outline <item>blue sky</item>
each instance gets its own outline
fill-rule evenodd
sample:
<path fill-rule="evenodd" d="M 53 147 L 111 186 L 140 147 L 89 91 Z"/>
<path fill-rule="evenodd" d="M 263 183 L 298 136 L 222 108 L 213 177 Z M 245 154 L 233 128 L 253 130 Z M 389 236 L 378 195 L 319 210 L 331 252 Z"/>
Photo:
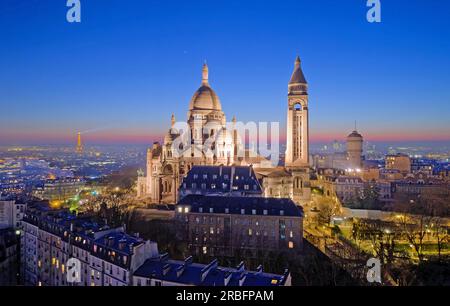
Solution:
<path fill-rule="evenodd" d="M 450 140 L 450 1 L 442 0 L 426 1 L 382 0 L 382 23 L 372 25 L 366 21 L 366 0 L 331 1 L 207 1 L 81 0 L 82 23 L 73 25 L 66 21 L 66 0 L 1 0 L 0 11 L 0 144 L 23 143 L 56 143 L 73 141 L 76 131 L 95 130 L 85 135 L 89 142 L 150 142 L 168 130 L 172 111 L 180 121 L 186 118 L 190 98 L 200 84 L 202 63 L 206 58 L 210 69 L 210 83 L 219 96 L 228 119 L 235 115 L 240 121 L 280 121 L 282 128 L 285 124 L 287 86 L 296 54 L 300 55 L 304 72 L 309 83 L 311 132 L 313 141 L 343 137 L 351 131 L 356 119 L 359 129 L 368 140 Z"/>

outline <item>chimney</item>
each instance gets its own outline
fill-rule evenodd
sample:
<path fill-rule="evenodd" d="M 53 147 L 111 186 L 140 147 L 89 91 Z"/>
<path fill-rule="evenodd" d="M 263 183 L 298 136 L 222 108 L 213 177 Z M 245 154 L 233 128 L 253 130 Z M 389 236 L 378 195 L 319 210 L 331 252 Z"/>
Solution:
<path fill-rule="evenodd" d="M 169 254 L 167 253 L 163 253 L 165 254 L 161 254 L 160 257 L 160 261 L 163 262 L 167 260 L 168 260 L 169 256 Z"/>
<path fill-rule="evenodd" d="M 245 270 L 245 266 L 244 261 L 241 261 L 239 265 L 238 265 L 236 269 L 239 271 L 237 272 L 243 272 Z"/>
<path fill-rule="evenodd" d="M 171 268 L 170 264 L 165 264 L 163 267 L 163 272 L 162 270 L 163 276 L 166 276 L 170 270 Z"/>
<path fill-rule="evenodd" d="M 259 265 L 256 270 L 256 274 L 261 274 L 263 271 L 263 266 L 261 265 Z"/>
<path fill-rule="evenodd" d="M 193 257 L 191 256 L 187 257 L 184 261 L 184 265 L 187 266 L 191 265 L 193 261 Z"/>
<path fill-rule="evenodd" d="M 210 271 L 217 268 L 218 264 L 218 260 L 216 259 L 213 260 L 213 261 L 206 266 L 201 270 L 201 282 L 203 282 L 207 276 Z"/>
<path fill-rule="evenodd" d="M 239 286 L 243 286 L 244 283 L 246 279 L 247 275 L 244 271 L 240 276 L 239 279 Z"/>
<path fill-rule="evenodd" d="M 225 271 L 224 282 L 224 286 L 228 286 L 228 285 L 230 281 L 232 276 L 232 272 L 231 271 L 227 271 L 226 273 Z"/>
<path fill-rule="evenodd" d="M 177 278 L 178 278 L 184 273 L 186 266 L 184 263 L 183 265 L 179 266 L 176 270 Z"/>

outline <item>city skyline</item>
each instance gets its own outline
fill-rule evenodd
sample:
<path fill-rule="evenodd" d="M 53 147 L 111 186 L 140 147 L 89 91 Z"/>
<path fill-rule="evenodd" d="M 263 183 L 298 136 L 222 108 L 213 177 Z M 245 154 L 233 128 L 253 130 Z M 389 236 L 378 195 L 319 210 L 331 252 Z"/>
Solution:
<path fill-rule="evenodd" d="M 1 35 L 6 47 L 0 49 L 1 81 L 7 90 L 0 92 L 1 107 L 8 110 L 8 117 L 0 122 L 0 145 L 53 144 L 75 143 L 77 132 L 83 132 L 85 144 L 112 143 L 148 144 L 161 139 L 169 127 L 167 123 L 173 112 L 179 121 L 185 121 L 191 95 L 198 86 L 202 63 L 206 59 L 210 67 L 210 81 L 222 101 L 229 122 L 235 114 L 238 121 L 280 121 L 280 140 L 284 142 L 286 86 L 295 57 L 299 53 L 310 88 L 311 143 L 318 143 L 344 139 L 353 129 L 355 119 L 364 139 L 375 142 L 450 142 L 449 104 L 450 92 L 446 85 L 450 79 L 449 42 L 442 38 L 449 37 L 449 22 L 444 13 L 449 4 L 443 1 L 427 5 L 420 1 L 400 1 L 395 3 L 383 3 L 383 23 L 373 25 L 365 20 L 365 2 L 339 4 L 331 2 L 326 6 L 298 1 L 259 7 L 251 3 L 237 4 L 170 4 L 139 2 L 135 6 L 121 7 L 119 1 L 108 1 L 107 6 L 100 3 L 84 3 L 81 24 L 70 24 L 65 21 L 65 4 L 2 2 L 0 26 L 8 30 Z M 270 25 L 265 24 L 266 17 L 271 19 Z M 339 31 L 331 25 L 339 23 Z"/>

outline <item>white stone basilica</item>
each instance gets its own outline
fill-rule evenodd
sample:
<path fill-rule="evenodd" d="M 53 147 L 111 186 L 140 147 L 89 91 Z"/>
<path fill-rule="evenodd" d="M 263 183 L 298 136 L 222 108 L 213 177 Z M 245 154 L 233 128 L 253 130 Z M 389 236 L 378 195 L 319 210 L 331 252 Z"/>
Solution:
<path fill-rule="evenodd" d="M 235 128 L 236 119 L 234 117 L 231 126 L 227 126 L 225 115 L 222 110 L 220 99 L 209 84 L 208 66 L 204 63 L 202 74 L 202 83 L 200 87 L 194 94 L 189 105 L 187 124 L 190 134 L 190 145 L 183 148 L 183 142 L 179 143 L 180 135 L 176 126 L 175 118 L 172 114 L 172 125 L 165 137 L 163 145 L 156 142 L 147 151 L 147 157 L 146 176 L 140 172 L 137 184 L 137 195 L 141 198 L 147 198 L 154 203 L 176 203 L 178 199 L 178 190 L 183 178 L 194 165 L 214 165 L 218 166 L 243 165 L 251 165 L 262 182 L 265 197 L 288 197 L 300 204 L 310 200 L 309 169 L 309 150 L 308 103 L 307 84 L 300 65 L 300 60 L 297 56 L 294 71 L 288 85 L 287 147 L 284 166 L 271 167 L 271 162 L 245 148 Z M 180 155 L 173 151 L 174 147 L 178 147 L 184 152 Z M 205 145 L 212 150 L 204 152 Z"/>

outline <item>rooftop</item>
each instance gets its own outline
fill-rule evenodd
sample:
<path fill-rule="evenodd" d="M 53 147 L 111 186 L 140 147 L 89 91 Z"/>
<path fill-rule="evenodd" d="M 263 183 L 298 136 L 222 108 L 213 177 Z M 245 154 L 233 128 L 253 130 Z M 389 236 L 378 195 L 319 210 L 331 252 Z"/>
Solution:
<path fill-rule="evenodd" d="M 242 197 L 228 197 L 214 196 L 188 195 L 180 200 L 177 206 L 190 206 L 190 212 L 204 213 L 208 213 L 212 210 L 213 213 L 243 214 L 250 215 L 263 215 L 301 217 L 303 216 L 303 211 L 302 207 L 296 205 L 291 199 L 283 198 Z"/>
<path fill-rule="evenodd" d="M 136 276 L 156 279 L 170 282 L 188 284 L 199 286 L 283 286 L 286 282 L 289 273 L 286 270 L 284 275 L 280 275 L 263 272 L 261 267 L 256 271 L 246 271 L 243 263 L 236 268 L 229 268 L 219 267 L 216 259 L 208 264 L 192 263 L 192 258 L 188 258 L 184 261 L 180 261 L 165 259 L 163 255 L 160 259 L 149 259 L 133 274 Z"/>

